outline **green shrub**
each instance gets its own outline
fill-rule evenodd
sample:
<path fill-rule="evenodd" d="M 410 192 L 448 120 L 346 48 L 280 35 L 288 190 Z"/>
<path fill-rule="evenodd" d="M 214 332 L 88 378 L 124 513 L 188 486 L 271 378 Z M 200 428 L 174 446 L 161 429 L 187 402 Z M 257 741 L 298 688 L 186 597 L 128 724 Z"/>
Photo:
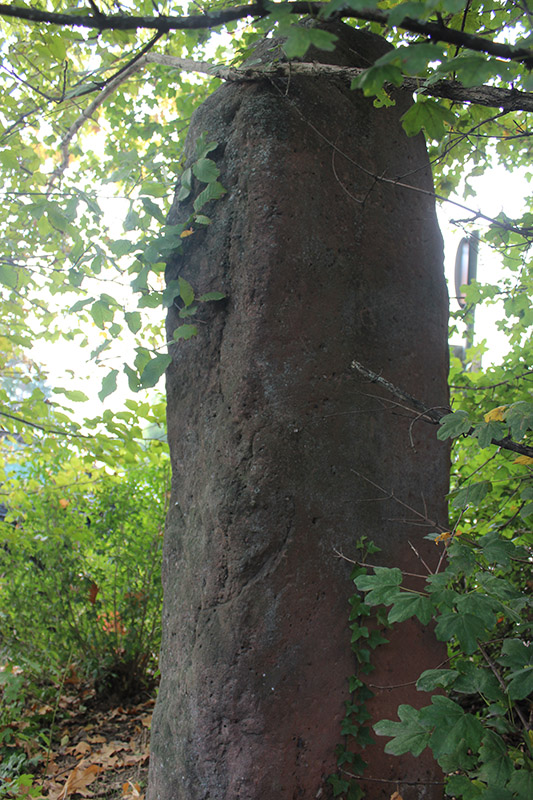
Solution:
<path fill-rule="evenodd" d="M 17 506 L 11 508 L 2 526 L 3 547 L 0 551 L 0 640 L 11 659 L 51 662 L 60 671 L 69 660 L 82 675 L 90 677 L 102 693 L 124 695 L 133 694 L 151 679 L 159 646 L 161 595 L 160 569 L 163 525 L 168 493 L 168 460 L 165 455 L 153 459 L 147 456 L 145 460 L 121 473 L 111 474 L 103 468 L 90 475 L 47 464 L 45 469 L 32 462 L 16 496 Z"/>

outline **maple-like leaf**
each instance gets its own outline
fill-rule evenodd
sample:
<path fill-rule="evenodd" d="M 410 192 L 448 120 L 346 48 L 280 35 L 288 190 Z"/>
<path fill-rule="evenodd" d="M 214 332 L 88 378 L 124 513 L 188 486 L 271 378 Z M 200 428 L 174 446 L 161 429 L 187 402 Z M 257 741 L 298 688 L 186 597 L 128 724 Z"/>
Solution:
<path fill-rule="evenodd" d="M 500 406 L 493 409 L 488 412 L 484 416 L 485 422 L 496 421 L 501 421 L 505 419 L 506 409 L 507 411 L 507 406 L 503 405 L 505 406 Z"/>
<path fill-rule="evenodd" d="M 95 780 L 100 770 L 98 766 L 94 764 L 86 767 L 80 764 L 71 772 L 61 792 L 56 800 L 63 800 L 75 792 L 83 794 L 83 789 Z"/>

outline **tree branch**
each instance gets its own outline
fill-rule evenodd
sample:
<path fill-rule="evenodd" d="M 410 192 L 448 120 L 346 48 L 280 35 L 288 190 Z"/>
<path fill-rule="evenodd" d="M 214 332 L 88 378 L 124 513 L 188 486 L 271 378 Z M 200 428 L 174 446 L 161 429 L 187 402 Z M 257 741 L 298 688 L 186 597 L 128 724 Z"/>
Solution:
<path fill-rule="evenodd" d="M 35 422 L 33 422 L 26 418 L 3 411 L 0 411 L 0 416 L 2 416 L 17 422 L 23 425 L 39 430 L 49 434 L 56 434 L 64 436 L 71 436 L 77 438 L 90 439 L 95 438 L 92 436 L 74 432 L 74 431 L 63 430 L 58 428 L 48 427 Z"/>
<path fill-rule="evenodd" d="M 88 120 L 102 103 L 129 77 L 144 66 L 147 51 L 153 47 L 162 34 L 158 32 L 137 55 L 132 58 L 130 62 L 122 68 L 106 83 L 97 96 L 80 115 L 71 126 L 61 141 L 60 147 L 61 157 L 61 162 L 51 174 L 47 187 L 47 195 L 56 181 L 60 177 L 68 166 L 69 156 L 69 147 L 70 143 L 84 123 Z"/>
<path fill-rule="evenodd" d="M 262 1 L 224 9 L 209 11 L 200 15 L 170 16 L 141 16 L 93 14 L 85 16 L 52 12 L 39 9 L 0 4 L 0 15 L 35 23 L 49 23 L 65 27 L 80 27 L 102 31 L 111 29 L 127 31 L 150 29 L 165 33 L 175 30 L 208 29 L 248 17 L 262 18 L 269 15 Z M 393 26 L 411 32 L 426 36 L 433 41 L 441 41 L 508 60 L 522 62 L 528 67 L 533 67 L 533 50 L 492 41 L 483 37 L 450 28 L 441 22 L 424 21 L 406 17 Z M 287 11 L 296 15 L 322 15 L 327 19 L 328 3 L 294 0 L 290 2 L 279 3 L 274 7 L 275 11 Z M 337 12 L 337 18 L 353 18 L 388 26 L 389 14 L 375 9 L 365 9 L 357 10 L 346 8 Z"/>
<path fill-rule="evenodd" d="M 364 72 L 363 68 L 351 68 L 315 62 L 281 62 L 274 65 L 255 67 L 229 67 L 154 53 L 146 56 L 145 63 L 155 63 L 187 71 L 198 72 L 227 81 L 250 81 L 262 79 L 266 77 L 285 77 L 297 75 L 313 77 L 321 76 L 338 77 L 349 82 Z M 421 79 L 404 76 L 402 87 L 410 91 L 449 99 L 458 102 L 465 102 L 512 111 L 520 110 L 533 111 L 533 93 L 484 85 L 477 87 L 467 88 L 457 81 L 442 80 L 429 85 Z"/>
<path fill-rule="evenodd" d="M 364 366 L 354 359 L 352 366 L 361 376 L 385 389 L 390 394 L 408 404 L 412 410 L 417 412 L 420 418 L 433 424 L 440 424 L 441 419 L 447 415 L 453 413 L 451 408 L 431 408 L 387 380 L 378 374 Z M 492 439 L 491 443 L 495 446 L 533 458 L 533 447 L 516 442 L 509 436 L 502 439 Z M 471 435 L 474 430 L 473 426 L 465 435 Z"/>

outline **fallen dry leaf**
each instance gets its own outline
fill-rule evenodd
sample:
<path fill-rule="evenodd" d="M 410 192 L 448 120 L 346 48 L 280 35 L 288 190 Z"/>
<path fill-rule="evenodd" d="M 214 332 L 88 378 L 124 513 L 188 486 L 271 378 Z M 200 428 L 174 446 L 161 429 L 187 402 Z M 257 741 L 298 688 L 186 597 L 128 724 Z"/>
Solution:
<path fill-rule="evenodd" d="M 66 748 L 64 752 L 78 756 L 86 755 L 91 752 L 91 745 L 86 741 L 81 741 L 74 745 Z"/>
<path fill-rule="evenodd" d="M 106 737 L 100 734 L 94 734 L 96 735 L 89 736 L 87 737 L 87 741 L 92 744 L 104 743 L 107 741 Z"/>
<path fill-rule="evenodd" d="M 128 800 L 143 800 L 144 796 L 141 791 L 140 785 L 137 783 L 133 784 L 130 780 L 122 784 L 123 799 Z"/>
<path fill-rule="evenodd" d="M 390 800 L 403 800 L 403 799 L 399 792 L 396 791 L 391 795 Z"/>
<path fill-rule="evenodd" d="M 57 800 L 64 800 L 69 794 L 76 793 L 87 794 L 83 791 L 85 787 L 94 781 L 99 773 L 100 769 L 97 765 L 93 764 L 85 768 L 81 765 L 75 768 L 70 774 Z"/>

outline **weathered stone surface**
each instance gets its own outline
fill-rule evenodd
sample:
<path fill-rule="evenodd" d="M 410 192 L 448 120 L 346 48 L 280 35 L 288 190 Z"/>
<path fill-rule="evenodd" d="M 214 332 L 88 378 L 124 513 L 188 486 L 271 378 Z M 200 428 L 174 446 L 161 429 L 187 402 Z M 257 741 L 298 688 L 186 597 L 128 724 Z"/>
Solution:
<path fill-rule="evenodd" d="M 348 623 L 351 566 L 335 552 L 353 557 L 357 539 L 364 534 L 382 546 L 381 562 L 423 574 L 424 568 L 408 543 L 434 565 L 438 548 L 422 540 L 428 529 L 394 497 L 444 523 L 449 456 L 431 428 L 413 420 L 372 385 L 361 381 L 350 366 L 354 358 L 433 406 L 447 401 L 447 298 L 442 271 L 442 244 L 435 217 L 430 171 L 423 138 L 407 139 L 398 120 L 410 101 L 398 92 L 396 107 L 381 109 L 340 82 L 323 78 L 293 80 L 223 86 L 194 114 L 186 150 L 193 161 L 195 139 L 204 131 L 220 144 L 213 154 L 228 193 L 206 211 L 213 222 L 185 240 L 185 253 L 169 265 L 170 278 L 183 275 L 199 293 L 222 289 L 228 299 L 203 307 L 198 338 L 172 347 L 173 362 L 168 373 L 168 431 L 175 476 L 165 544 L 162 682 L 153 724 L 149 800 L 308 800 L 332 796 L 325 779 L 334 770 L 349 677 L 355 670 Z M 402 626 L 389 645 L 376 650 L 377 670 L 369 680 L 380 688 L 369 705 L 375 717 L 393 715 L 398 702 L 426 703 L 410 684 L 422 670 L 442 662 L 442 652 L 428 631 L 411 624 Z M 399 782 L 404 799 L 441 797 L 441 786 L 404 787 L 400 781 L 437 781 L 441 776 L 432 761 L 384 756 L 382 739 L 370 752 L 369 777 Z M 356 66 L 378 57 L 387 46 L 377 37 L 339 25 L 340 45 L 335 54 L 320 54 L 320 59 Z M 389 798 L 397 784 L 369 780 L 368 798 Z M 191 205 L 175 203 L 171 219 L 182 222 L 191 212 Z M 174 309 L 168 319 L 169 335 L 180 322 Z"/>

